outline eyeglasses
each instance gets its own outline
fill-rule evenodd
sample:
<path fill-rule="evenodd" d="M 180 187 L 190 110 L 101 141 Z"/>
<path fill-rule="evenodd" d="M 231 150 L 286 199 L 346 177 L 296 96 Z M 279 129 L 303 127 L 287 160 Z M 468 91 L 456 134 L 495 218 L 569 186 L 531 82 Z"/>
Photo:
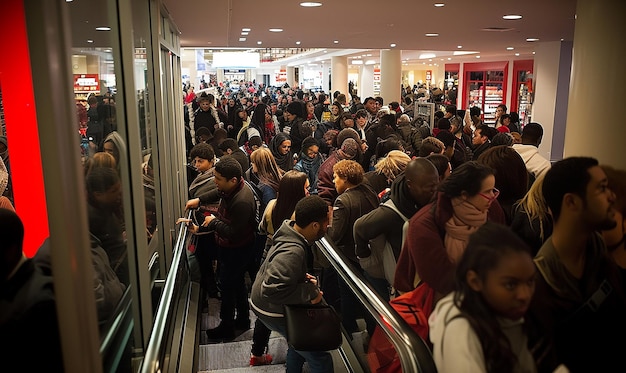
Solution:
<path fill-rule="evenodd" d="M 500 192 L 497 188 L 493 188 L 490 192 L 494 195 L 492 197 L 484 193 L 478 193 L 480 196 L 490 201 L 496 200 L 500 193 Z"/>

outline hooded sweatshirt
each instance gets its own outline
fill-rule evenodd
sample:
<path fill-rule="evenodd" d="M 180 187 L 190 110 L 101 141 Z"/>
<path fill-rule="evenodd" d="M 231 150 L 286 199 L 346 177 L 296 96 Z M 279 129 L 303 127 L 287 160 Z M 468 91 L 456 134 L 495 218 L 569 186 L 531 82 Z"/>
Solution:
<path fill-rule="evenodd" d="M 511 147 L 518 152 L 524 161 L 528 172 L 534 175 L 535 179 L 539 178 L 539 176 L 545 173 L 551 166 L 550 161 L 540 155 L 537 147 L 533 145 L 515 144 Z"/>
<path fill-rule="evenodd" d="M 487 372 L 480 338 L 476 333 L 466 318 L 461 316 L 461 312 L 454 303 L 454 293 L 450 293 L 438 302 L 429 319 L 429 337 L 433 345 L 433 357 L 439 373 L 456 372 Z M 511 350 L 517 355 L 518 361 L 514 368 L 513 373 L 531 373 L 536 372 L 535 364 L 532 356 L 527 347 L 527 337 L 523 328 L 524 319 L 514 320 L 497 317 L 501 329 L 511 345 Z"/>
<path fill-rule="evenodd" d="M 356 255 L 361 258 L 368 257 L 371 253 L 370 249 L 368 245 L 369 240 L 378 236 L 383 233 L 393 249 L 396 259 L 398 258 L 401 250 L 402 232 L 404 221 L 396 212 L 387 207 L 379 206 L 379 207 L 358 219 L 354 226 L 354 234 L 356 249 Z M 399 210 L 408 218 L 412 217 L 422 206 L 417 206 L 408 193 L 406 186 L 405 177 L 404 173 L 396 177 L 391 186 L 391 199 Z"/>
<path fill-rule="evenodd" d="M 273 235 L 273 244 L 268 253 L 258 272 L 251 291 L 250 302 L 254 311 L 269 317 L 284 317 L 283 304 L 310 304 L 312 300 L 316 298 L 319 292 L 317 285 L 307 281 L 307 264 L 310 260 L 310 243 L 299 233 L 294 229 L 295 221 L 285 220 L 281 226 Z"/>

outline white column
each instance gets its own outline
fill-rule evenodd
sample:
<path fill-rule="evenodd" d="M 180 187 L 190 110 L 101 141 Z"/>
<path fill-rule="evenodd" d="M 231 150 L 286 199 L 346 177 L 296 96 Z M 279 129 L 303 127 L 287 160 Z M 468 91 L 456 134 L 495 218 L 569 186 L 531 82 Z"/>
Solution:
<path fill-rule="evenodd" d="M 401 87 L 401 50 L 395 49 L 391 49 L 389 50 L 381 50 L 381 63 L 380 67 L 381 75 L 381 96 L 384 100 L 384 104 L 387 105 L 391 102 L 395 101 L 400 102 L 401 98 L 400 85 Z"/>
<path fill-rule="evenodd" d="M 360 80 L 359 87 L 359 95 L 361 98 L 361 102 L 364 102 L 365 98 L 369 97 L 373 97 L 374 93 L 374 65 L 367 65 L 363 64 L 361 68 Z"/>
<path fill-rule="evenodd" d="M 585 155 L 597 158 L 601 164 L 607 164 L 620 169 L 626 169 L 626 158 L 623 153 L 624 145 L 624 122 L 623 118 L 624 96 L 622 91 L 626 85 L 626 76 L 624 72 L 624 63 L 626 59 L 623 38 L 626 33 L 626 23 L 623 18 L 624 12 L 616 9 L 623 9 L 623 0 L 579 0 L 577 4 L 577 15 L 573 46 L 573 59 L 571 75 L 571 85 L 567 115 L 567 129 L 565 133 L 564 156 Z"/>
<path fill-rule="evenodd" d="M 536 44 L 534 64 L 535 94 L 532 111 L 532 121 L 542 125 L 544 132 L 543 140 L 539 148 L 540 154 L 549 160 L 558 160 L 562 158 L 565 127 L 568 100 L 572 50 L 572 42 L 544 42 Z"/>
<path fill-rule="evenodd" d="M 295 81 L 295 67 L 290 67 L 289 65 L 286 69 L 287 77 L 287 82 L 289 86 L 295 89 L 296 88 L 299 86 L 298 82 Z"/>
<path fill-rule="evenodd" d="M 344 94 L 348 95 L 348 78 L 347 57 L 341 56 L 332 56 L 331 59 L 331 88 L 330 93 L 332 98 L 333 92 L 338 91 Z"/>

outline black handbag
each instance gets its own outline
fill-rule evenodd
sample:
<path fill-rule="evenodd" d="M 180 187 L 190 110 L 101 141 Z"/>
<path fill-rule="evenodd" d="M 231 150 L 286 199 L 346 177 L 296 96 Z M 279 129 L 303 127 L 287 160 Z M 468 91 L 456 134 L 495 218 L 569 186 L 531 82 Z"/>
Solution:
<path fill-rule="evenodd" d="M 324 304 L 298 304 L 294 305 L 284 305 L 284 311 L 286 323 L 287 342 L 296 350 L 305 351 L 328 351 L 336 349 L 342 344 L 341 322 L 338 314 L 332 306 Z"/>

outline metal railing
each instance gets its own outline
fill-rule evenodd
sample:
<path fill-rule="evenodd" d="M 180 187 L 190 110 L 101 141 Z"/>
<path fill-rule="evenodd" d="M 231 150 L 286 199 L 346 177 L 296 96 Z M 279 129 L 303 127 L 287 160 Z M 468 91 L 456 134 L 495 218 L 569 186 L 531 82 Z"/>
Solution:
<path fill-rule="evenodd" d="M 338 252 L 326 238 L 322 238 L 315 243 L 337 272 L 348 285 L 359 301 L 363 304 L 379 325 L 393 345 L 400 360 L 403 372 L 436 373 L 436 369 L 430 349 L 423 340 L 419 337 L 396 311 L 373 290 L 360 273 L 353 271 L 351 267 L 346 264 L 347 260 L 342 254 Z"/>

